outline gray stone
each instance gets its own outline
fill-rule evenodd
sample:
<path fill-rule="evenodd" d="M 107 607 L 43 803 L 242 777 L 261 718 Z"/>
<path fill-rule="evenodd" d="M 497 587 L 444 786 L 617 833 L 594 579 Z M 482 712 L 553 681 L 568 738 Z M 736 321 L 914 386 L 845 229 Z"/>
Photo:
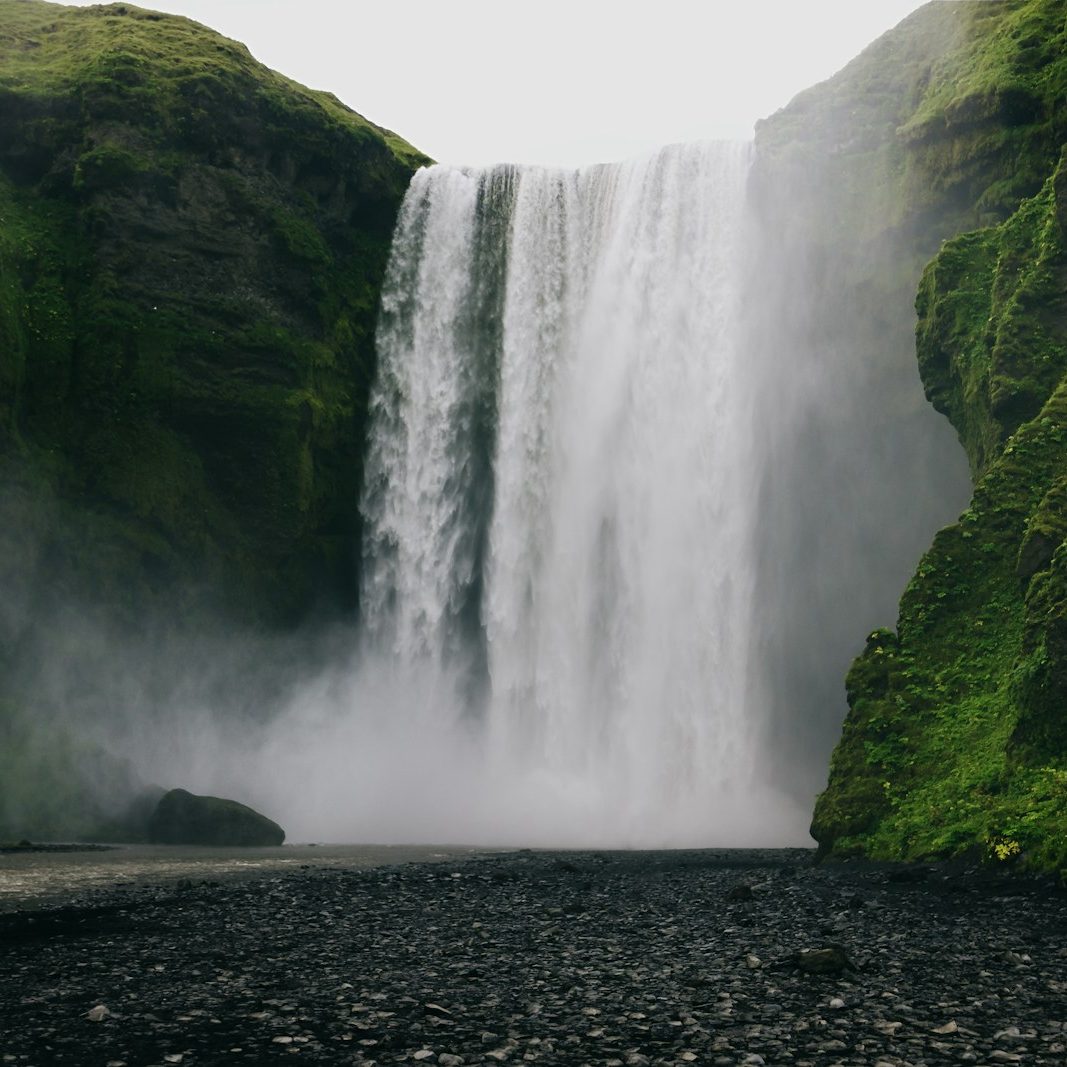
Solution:
<path fill-rule="evenodd" d="M 794 959 L 799 969 L 805 973 L 820 975 L 841 975 L 847 970 L 854 968 L 845 951 L 839 946 L 835 945 L 820 949 L 802 951 L 796 955 Z"/>
<path fill-rule="evenodd" d="M 232 800 L 208 796 L 198 796 L 181 789 L 172 789 L 160 799 L 148 822 L 149 839 L 152 843 L 221 846 L 280 846 L 285 838 L 285 831 L 271 820 L 251 808 Z"/>

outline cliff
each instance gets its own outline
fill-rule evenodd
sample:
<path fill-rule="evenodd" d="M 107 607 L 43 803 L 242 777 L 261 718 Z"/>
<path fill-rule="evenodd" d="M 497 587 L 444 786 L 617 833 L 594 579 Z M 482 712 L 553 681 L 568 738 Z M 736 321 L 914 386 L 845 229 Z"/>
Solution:
<path fill-rule="evenodd" d="M 194 707 L 222 703 L 262 717 L 287 684 L 283 658 L 233 635 L 288 627 L 314 613 L 351 612 L 357 601 L 358 506 L 378 298 L 397 211 L 411 175 L 426 159 L 399 138 L 355 114 L 329 94 L 308 90 L 263 67 L 240 45 L 186 19 L 119 4 L 74 9 L 34 0 L 0 0 L 0 836 L 122 835 L 121 814 L 142 786 L 135 766 L 114 756 L 115 735 L 150 736 L 156 712 L 181 688 Z"/>
<path fill-rule="evenodd" d="M 1067 54 L 1062 0 L 929 3 L 826 83 L 809 90 L 759 127 L 751 190 L 761 224 L 752 254 L 767 309 L 752 336 L 760 500 L 757 678 L 789 762 L 780 768 L 784 790 L 810 794 L 805 772 L 838 734 L 841 679 L 865 632 L 866 647 L 847 673 L 847 715 L 811 828 L 824 854 L 903 859 L 966 853 L 1059 869 L 1067 865 L 1067 346 L 1065 235 Z M 273 628 L 356 603 L 359 494 L 378 295 L 398 206 L 421 154 L 328 96 L 302 88 L 256 63 L 244 48 L 190 21 L 122 5 L 69 9 L 37 0 L 0 0 L 0 597 L 0 824 L 31 832 L 19 804 L 52 796 L 36 827 L 69 826 L 73 808 L 97 824 L 137 790 L 136 770 L 107 758 L 80 733 L 114 691 L 80 684 L 117 645 L 56 622 L 71 604 L 130 632 L 164 618 L 195 632 L 212 615 Z M 256 645 L 233 675 L 258 680 L 240 704 L 267 703 L 283 683 Z M 88 776 L 117 794 L 88 811 L 82 780 Z M 796 363 L 796 394 L 782 400 L 782 358 Z M 44 685 L 46 660 L 63 660 L 63 685 Z M 209 658 L 210 636 L 172 656 Z M 137 699 L 162 702 L 151 677 Z M 132 655 L 159 644 L 151 631 Z"/>
<path fill-rule="evenodd" d="M 297 620 L 318 604 L 354 605 L 359 483 L 377 301 L 395 217 L 410 175 L 426 159 L 399 138 L 367 121 L 326 93 L 310 91 L 261 66 L 244 47 L 190 21 L 121 4 L 73 9 L 34 0 L 0 0 L 0 476 L 0 586 L 33 600 L 32 611 L 10 600 L 0 619 L 13 641 L 23 620 L 78 597 L 119 614 L 158 601 L 176 616 L 208 603 L 238 618 L 276 623 Z"/>
<path fill-rule="evenodd" d="M 995 4 L 942 5 L 941 18 L 956 19 L 954 45 L 927 69 L 883 143 L 896 175 L 886 217 L 916 253 L 931 236 L 949 237 L 925 269 L 918 287 L 918 362 L 927 399 L 950 419 L 967 454 L 974 496 L 958 521 L 940 531 L 903 592 L 896 629 L 875 628 L 847 677 L 848 714 L 832 762 L 828 786 L 817 802 L 812 829 L 823 853 L 900 860 L 964 854 L 996 861 L 1022 858 L 1037 869 L 1067 866 L 1067 569 L 1067 426 L 1064 227 L 1066 179 L 1059 156 L 1067 134 L 1067 43 L 1061 2 L 1028 0 Z M 849 81 L 864 74 L 865 56 L 836 82 L 813 91 L 807 104 L 824 112 Z M 926 7 L 911 22 L 931 17 Z"/>

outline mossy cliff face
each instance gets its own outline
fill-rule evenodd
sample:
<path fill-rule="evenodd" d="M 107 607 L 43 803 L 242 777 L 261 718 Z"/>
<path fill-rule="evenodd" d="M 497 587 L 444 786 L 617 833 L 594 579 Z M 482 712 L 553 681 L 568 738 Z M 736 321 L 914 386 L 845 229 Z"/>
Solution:
<path fill-rule="evenodd" d="M 902 859 L 969 853 L 1000 861 L 1021 857 L 1037 868 L 1067 867 L 1067 469 L 1067 173 L 1060 158 L 1067 87 L 1067 44 L 1062 3 L 1035 2 L 982 5 L 962 40 L 953 79 L 930 82 L 912 118 L 898 130 L 904 152 L 963 204 L 970 200 L 976 224 L 998 221 L 949 240 L 924 271 L 918 293 L 918 359 L 927 398 L 950 419 L 966 451 L 975 485 L 973 499 L 957 523 L 939 532 L 903 595 L 896 631 L 875 629 L 847 677 L 849 711 L 826 789 L 817 802 L 812 831 L 824 852 Z M 955 130 L 962 131 L 963 155 L 948 151 Z"/>
<path fill-rule="evenodd" d="M 395 217 L 410 175 L 425 159 L 394 135 L 371 124 L 328 95 L 304 89 L 256 63 L 245 48 L 187 20 L 118 4 L 74 9 L 31 0 L 0 0 L 0 451 L 4 489 L 0 585 L 61 602 L 75 596 L 120 612 L 164 596 L 169 611 L 213 601 L 238 617 L 275 622 L 297 619 L 323 598 L 354 604 L 359 482 L 378 295 Z M 13 628 L 24 615 L 10 600 L 2 622 Z"/>

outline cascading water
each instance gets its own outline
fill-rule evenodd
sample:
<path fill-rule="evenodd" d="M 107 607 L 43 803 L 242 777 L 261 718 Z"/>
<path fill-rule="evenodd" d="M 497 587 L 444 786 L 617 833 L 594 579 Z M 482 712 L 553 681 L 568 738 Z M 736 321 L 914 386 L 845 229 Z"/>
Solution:
<path fill-rule="evenodd" d="M 182 699 L 166 744 L 157 728 L 140 763 L 163 779 L 181 759 L 198 791 L 241 796 L 280 819 L 293 840 L 524 845 L 650 846 L 799 844 L 845 709 L 841 682 L 867 631 L 893 619 L 897 597 L 934 530 L 954 518 L 970 490 L 951 428 L 923 400 L 912 347 L 911 284 L 901 272 L 915 257 L 894 233 L 849 241 L 830 208 L 842 189 L 807 158 L 785 167 L 740 145 L 673 146 L 646 160 L 578 170 L 431 167 L 414 176 L 395 233 L 379 325 L 379 363 L 365 476 L 361 640 L 345 627 L 307 651 L 277 649 L 288 689 L 232 698 L 256 713 L 222 720 Z M 845 218 L 861 218 L 879 199 L 864 191 Z M 137 723 L 146 700 L 128 701 Z"/>
<path fill-rule="evenodd" d="M 402 209 L 384 291 L 371 445 L 366 469 L 363 613 L 367 659 L 391 664 L 395 677 L 420 678 L 419 695 L 392 712 L 397 738 L 427 730 L 466 751 L 463 794 L 480 811 L 476 827 L 459 815 L 452 837 L 590 844 L 750 844 L 802 839 L 801 814 L 760 777 L 761 723 L 750 675 L 753 502 L 749 410 L 740 308 L 749 145 L 712 143 L 670 147 L 645 160 L 573 171 L 503 167 L 477 171 L 437 165 L 416 174 Z"/>

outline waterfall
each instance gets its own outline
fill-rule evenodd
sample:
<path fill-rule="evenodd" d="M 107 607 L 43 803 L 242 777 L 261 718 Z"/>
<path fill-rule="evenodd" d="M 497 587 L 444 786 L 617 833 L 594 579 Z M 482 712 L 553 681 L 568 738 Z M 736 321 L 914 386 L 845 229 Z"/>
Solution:
<path fill-rule="evenodd" d="M 674 145 L 646 159 L 569 171 L 529 167 L 432 167 L 416 173 L 400 214 L 385 285 L 378 338 L 379 366 L 362 505 L 365 527 L 362 614 L 367 657 L 420 682 L 419 695 L 390 710 L 398 736 L 431 733 L 464 750 L 465 794 L 479 810 L 478 830 L 458 816 L 452 837 L 590 844 L 750 844 L 800 839 L 802 814 L 778 796 L 760 760 L 763 725 L 751 678 L 754 512 L 752 429 L 741 313 L 748 144 Z"/>

